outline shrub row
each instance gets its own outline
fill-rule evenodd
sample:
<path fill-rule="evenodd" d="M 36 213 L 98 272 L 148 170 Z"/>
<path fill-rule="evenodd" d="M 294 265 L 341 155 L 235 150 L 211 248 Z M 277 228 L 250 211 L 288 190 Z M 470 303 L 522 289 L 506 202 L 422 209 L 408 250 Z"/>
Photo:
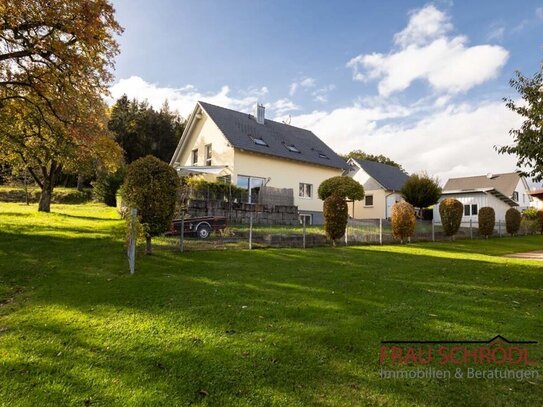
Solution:
<path fill-rule="evenodd" d="M 87 202 L 92 199 L 92 190 L 88 189 L 84 189 L 82 192 L 75 189 L 71 190 L 61 189 L 59 190 L 54 190 L 53 193 L 51 202 L 59 204 L 79 204 Z M 4 187 L 5 188 L 0 189 L 0 201 L 7 202 L 26 202 L 26 195 L 24 189 L 15 186 L 13 189 Z M 33 189 L 28 191 L 29 203 L 38 203 L 41 193 L 39 189 Z"/>
<path fill-rule="evenodd" d="M 511 235 L 517 235 L 522 226 L 525 233 L 539 233 L 543 234 L 543 210 L 538 210 L 534 208 L 528 208 L 521 214 L 516 208 L 510 208 L 506 213 L 505 219 L 507 233 Z M 391 224 L 393 237 L 403 243 L 408 238 L 412 236 L 415 232 L 416 220 L 414 207 L 406 202 L 402 202 L 393 204 Z M 439 208 L 443 229 L 446 236 L 454 236 L 458 231 L 460 227 L 463 214 L 463 206 L 461 202 L 453 198 L 447 198 L 441 202 Z M 490 236 L 494 233 L 496 218 L 494 209 L 490 207 L 479 208 L 478 215 L 479 234 L 486 237 Z"/>

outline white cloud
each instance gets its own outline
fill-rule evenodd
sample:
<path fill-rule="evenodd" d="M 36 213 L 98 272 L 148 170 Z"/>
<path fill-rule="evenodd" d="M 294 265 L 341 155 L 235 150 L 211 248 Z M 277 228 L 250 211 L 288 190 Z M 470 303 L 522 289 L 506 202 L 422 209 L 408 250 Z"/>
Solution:
<path fill-rule="evenodd" d="M 412 45 L 424 45 L 430 42 L 434 39 L 443 36 L 447 33 L 452 30 L 453 26 L 450 22 L 450 17 L 432 5 L 428 5 L 421 9 L 410 12 L 411 16 L 408 24 L 406 28 L 400 32 L 396 33 L 394 37 L 394 42 L 401 47 L 406 47 Z"/>
<path fill-rule="evenodd" d="M 300 107 L 292 102 L 292 101 L 286 98 L 284 98 L 276 101 L 272 103 L 266 105 L 266 108 L 268 108 L 272 110 L 276 115 L 280 116 L 285 114 L 285 113 L 297 110 L 300 110 Z"/>
<path fill-rule="evenodd" d="M 488 40 L 499 40 L 503 39 L 505 32 L 505 26 L 502 25 L 497 23 L 492 25 L 488 34 L 487 37 Z"/>
<path fill-rule="evenodd" d="M 294 96 L 298 89 L 302 88 L 304 89 L 308 89 L 314 87 L 316 82 L 314 78 L 309 77 L 305 77 L 300 80 L 301 81 L 296 81 L 290 84 L 289 89 L 289 94 L 291 97 Z"/>
<path fill-rule="evenodd" d="M 336 86 L 332 84 L 325 86 L 317 89 L 312 92 L 313 100 L 314 101 L 322 103 L 326 103 L 328 100 L 328 93 L 336 89 Z"/>
<path fill-rule="evenodd" d="M 398 47 L 386 54 L 378 53 L 357 55 L 346 64 L 353 70 L 353 79 L 357 81 L 366 81 L 377 80 L 379 94 L 386 97 L 393 93 L 405 90 L 416 80 L 425 80 L 437 91 L 448 93 L 462 92 L 495 77 L 510 55 L 503 47 L 495 45 L 486 45 L 468 46 L 468 39 L 464 36 L 447 37 L 452 28 L 448 16 L 435 8 L 432 4 L 411 14 L 410 20 L 407 27 L 395 35 L 394 40 Z"/>
<path fill-rule="evenodd" d="M 366 152 L 376 154 L 383 154 L 402 164 L 407 171 L 414 172 L 425 170 L 444 181 L 452 176 L 476 175 L 491 172 L 507 172 L 515 169 L 515 158 L 511 156 L 497 155 L 493 146 L 509 144 L 512 140 L 508 133 L 509 129 L 520 126 L 521 118 L 506 108 L 502 102 L 485 102 L 478 105 L 465 104 L 449 106 L 432 112 L 427 110 L 423 118 L 407 124 L 405 119 L 412 118 L 414 111 L 399 105 L 383 105 L 373 108 L 357 105 L 351 107 L 336 109 L 329 112 L 320 111 L 292 117 L 292 124 L 310 129 L 339 153 L 345 153 L 354 149 L 361 149 Z M 399 123 L 391 124 L 389 119 L 395 119 Z M 444 105 L 447 101 L 441 101 L 440 106 Z M 420 110 L 429 109 L 427 105 Z"/>
<path fill-rule="evenodd" d="M 222 86 L 220 90 L 215 92 L 200 92 L 193 85 L 188 85 L 180 88 L 162 87 L 148 82 L 137 76 L 133 76 L 129 78 L 120 80 L 110 88 L 111 98 L 108 102 L 113 102 L 125 93 L 130 99 L 135 98 L 142 101 L 147 100 L 154 108 L 159 108 L 163 103 L 167 99 L 172 109 L 176 110 L 184 117 L 188 116 L 192 111 L 197 101 L 201 100 L 221 106 L 241 111 L 252 111 L 257 102 L 268 96 L 269 90 L 265 87 L 238 92 L 238 96 L 232 96 L 229 86 Z"/>

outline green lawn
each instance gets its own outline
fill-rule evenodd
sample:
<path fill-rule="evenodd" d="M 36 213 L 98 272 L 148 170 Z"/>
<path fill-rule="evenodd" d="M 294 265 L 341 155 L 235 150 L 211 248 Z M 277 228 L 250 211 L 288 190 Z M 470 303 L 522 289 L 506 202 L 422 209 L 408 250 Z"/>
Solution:
<path fill-rule="evenodd" d="M 115 210 L 98 205 L 53 205 L 52 214 L 37 214 L 35 206 L 0 203 L 0 406 L 122 405 L 304 406 L 397 405 L 439 406 L 443 405 L 534 406 L 543 404 L 543 381 L 485 380 L 380 380 L 378 358 L 381 339 L 487 339 L 499 334 L 511 339 L 543 341 L 543 263 L 503 258 L 502 254 L 543 248 L 542 236 L 390 246 L 369 246 L 338 248 L 221 251 L 181 253 L 161 251 L 150 257 L 138 259 L 136 276 L 127 274 L 122 227 Z M 537 344 L 533 357 L 541 362 L 543 349 Z"/>

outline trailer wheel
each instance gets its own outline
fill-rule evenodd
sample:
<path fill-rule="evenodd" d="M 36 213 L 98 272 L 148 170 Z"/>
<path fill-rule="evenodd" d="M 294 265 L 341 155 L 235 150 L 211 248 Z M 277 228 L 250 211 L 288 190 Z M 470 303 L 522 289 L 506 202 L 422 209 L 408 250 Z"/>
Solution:
<path fill-rule="evenodd" d="M 196 233 L 198 238 L 201 239 L 207 239 L 209 236 L 212 230 L 208 225 L 200 225 L 198 228 Z"/>

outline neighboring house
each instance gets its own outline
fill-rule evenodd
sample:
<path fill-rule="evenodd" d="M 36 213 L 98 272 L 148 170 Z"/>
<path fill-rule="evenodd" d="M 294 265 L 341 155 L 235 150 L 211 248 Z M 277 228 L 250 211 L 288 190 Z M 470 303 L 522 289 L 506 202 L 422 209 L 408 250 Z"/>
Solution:
<path fill-rule="evenodd" d="M 346 162 L 310 131 L 274 121 L 265 118 L 265 107 L 258 104 L 255 116 L 198 101 L 191 115 L 170 163 L 181 174 L 202 174 L 207 180 L 220 180 L 251 191 L 262 186 L 293 189 L 294 193 L 294 204 L 298 206 L 299 214 L 306 217 L 307 223 L 322 223 L 323 202 L 317 197 L 317 190 L 321 182 L 330 177 L 342 175 L 348 168 Z"/>
<path fill-rule="evenodd" d="M 512 173 L 494 174 L 449 179 L 443 188 L 442 195 L 438 203 L 434 207 L 434 219 L 439 222 L 440 221 L 439 208 L 439 203 L 446 198 L 454 198 L 460 201 L 464 206 L 464 212 L 462 221 L 478 221 L 478 212 L 481 207 L 491 207 L 495 210 L 496 220 L 504 220 L 506 211 L 512 207 L 517 208 L 520 212 L 533 204 L 533 199 L 530 195 L 529 187 L 525 178 L 516 173 Z"/>
<path fill-rule="evenodd" d="M 393 204 L 404 200 L 400 191 L 409 176 L 404 171 L 397 167 L 372 161 L 355 159 L 352 158 L 347 161 L 350 166 L 348 175 L 364 186 L 365 196 L 363 200 L 349 204 L 349 215 L 354 218 L 361 219 L 369 219 L 390 218 Z"/>
<path fill-rule="evenodd" d="M 529 194 L 533 199 L 533 206 L 539 210 L 543 210 L 543 189 L 532 189 L 529 193 Z"/>

